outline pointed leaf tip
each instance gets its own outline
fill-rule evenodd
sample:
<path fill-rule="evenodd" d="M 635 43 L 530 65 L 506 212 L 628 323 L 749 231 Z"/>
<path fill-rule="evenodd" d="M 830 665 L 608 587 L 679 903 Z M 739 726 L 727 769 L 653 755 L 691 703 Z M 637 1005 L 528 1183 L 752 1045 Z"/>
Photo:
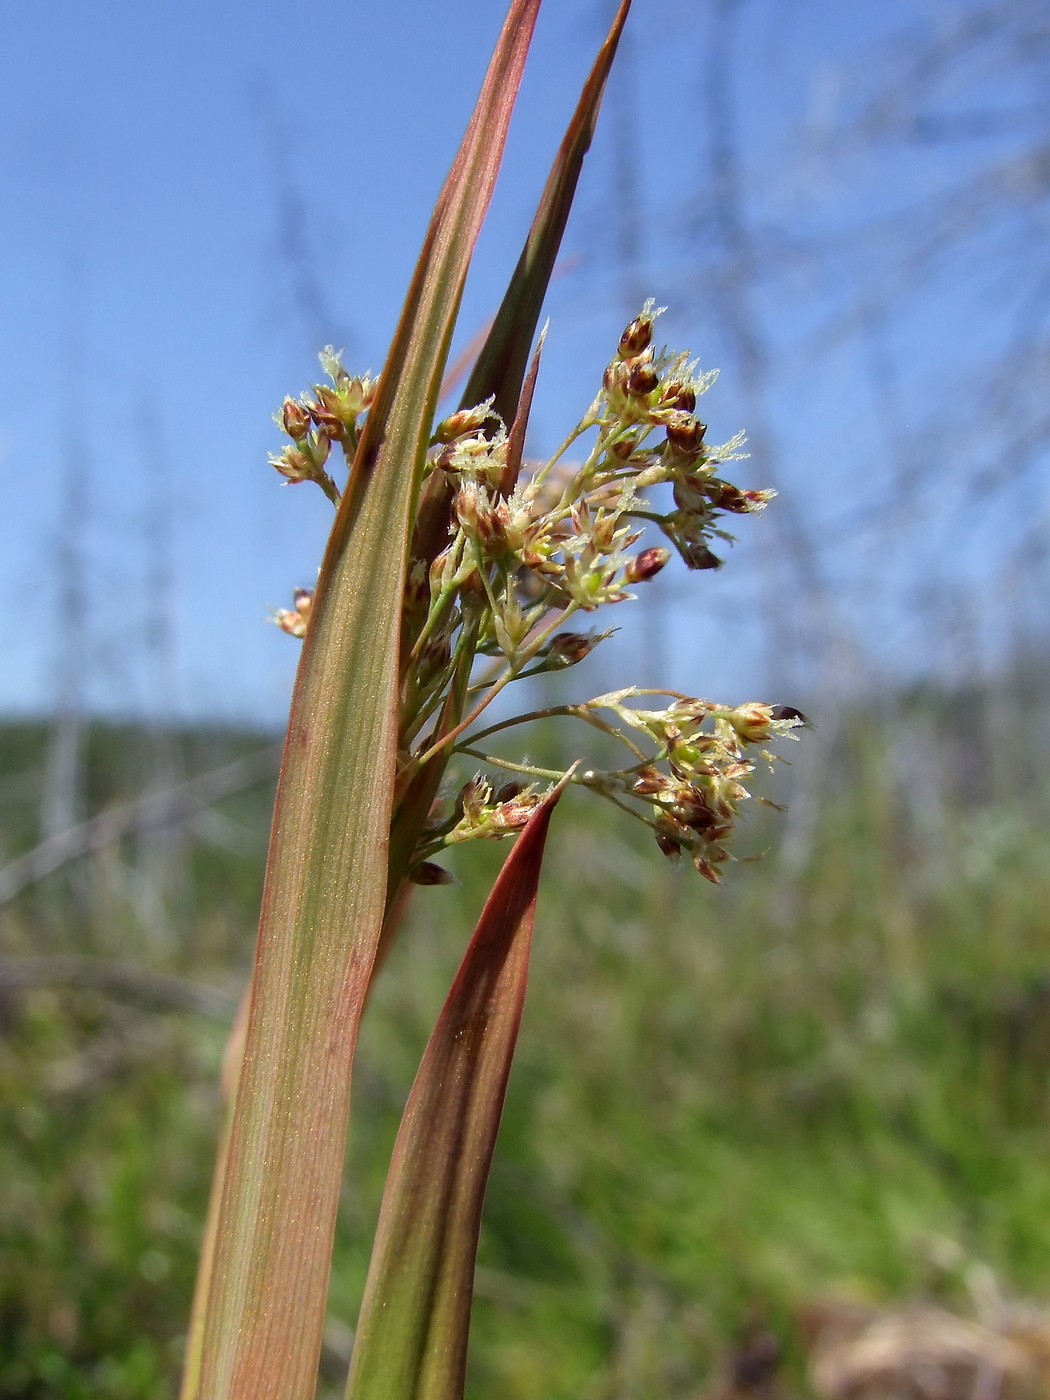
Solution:
<path fill-rule="evenodd" d="M 429 1042 L 408 1099 L 387 1181 L 348 1380 L 347 1400 L 462 1400 L 474 1271 L 484 1194 L 524 1002 L 533 920 L 542 860 L 551 815 L 572 770 L 531 815 L 502 869 L 490 895 Z"/>
<path fill-rule="evenodd" d="M 631 0 L 621 1 L 606 38 L 596 58 L 552 166 L 533 223 L 494 322 L 465 389 L 461 403 L 468 408 L 494 394 L 494 408 L 507 424 L 513 420 L 534 334 L 576 192 L 583 163 L 592 141 L 605 86 L 631 6 Z"/>

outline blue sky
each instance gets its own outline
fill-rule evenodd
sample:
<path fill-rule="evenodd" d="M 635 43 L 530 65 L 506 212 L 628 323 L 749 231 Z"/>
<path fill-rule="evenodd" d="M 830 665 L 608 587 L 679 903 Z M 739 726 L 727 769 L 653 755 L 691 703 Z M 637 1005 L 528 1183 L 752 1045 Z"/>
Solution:
<path fill-rule="evenodd" d="M 78 543 L 87 558 L 89 621 L 82 693 L 95 708 L 279 719 L 285 708 L 296 646 L 263 620 L 315 571 L 329 509 L 319 493 L 283 487 L 264 461 L 277 442 L 271 411 L 314 377 L 318 343 L 331 336 L 354 367 L 378 369 L 434 198 L 472 105 L 502 14 L 501 0 L 385 0 L 384 5 L 214 2 L 7 7 L 7 77 L 0 98 L 0 170 L 8 197 L 0 214 L 0 567 L 8 614 L 0 709 L 46 708 L 54 695 L 56 559 L 63 476 L 72 454 L 87 463 Z M 848 229 L 894 203 L 877 164 L 844 160 L 820 132 L 853 98 L 848 82 L 902 25 L 924 22 L 924 6 L 753 3 L 743 8 L 733 76 L 750 205 L 762 237 L 787 239 L 776 255 L 785 273 L 755 289 L 755 305 L 778 366 L 763 407 L 778 434 L 779 482 L 832 521 L 867 507 L 872 476 L 855 444 L 883 428 L 855 340 L 807 357 L 804 348 L 839 311 L 850 283 Z M 606 113 L 565 246 L 565 270 L 549 297 L 552 328 L 533 437 L 542 450 L 586 407 L 625 314 L 625 282 L 634 281 L 670 305 L 666 337 L 719 364 L 729 344 L 715 312 L 696 290 L 708 265 L 687 238 L 704 200 L 704 47 L 708 8 L 701 0 L 636 0 L 628 67 Z M 546 0 L 500 185 L 462 314 L 467 336 L 494 307 L 609 9 L 593 0 Z M 663 583 L 665 641 L 658 679 L 738 698 L 763 683 L 769 652 L 759 620 L 767 522 L 744 522 L 745 537 L 722 576 Z M 940 330 L 932 335 L 894 305 L 883 342 L 912 347 L 912 370 L 898 405 L 902 443 L 914 427 L 909 395 L 932 382 L 941 398 L 964 390 L 965 366 L 945 350 L 971 313 L 950 289 L 932 293 Z M 174 676 L 163 682 L 142 663 L 152 552 L 171 535 Z M 616 260 L 615 144 L 626 123 L 638 152 L 640 250 L 629 276 Z M 958 174 L 958 154 L 929 158 L 894 164 L 900 202 Z M 729 436 L 748 407 L 728 369 L 709 406 L 713 436 Z M 643 607 L 623 619 L 613 663 L 631 667 L 655 614 Z M 845 243 L 838 280 L 791 246 L 834 237 Z M 749 484 L 763 484 L 763 463 L 743 466 Z M 159 535 L 142 522 L 160 513 L 171 523 Z M 880 267 L 877 235 L 865 265 Z"/>

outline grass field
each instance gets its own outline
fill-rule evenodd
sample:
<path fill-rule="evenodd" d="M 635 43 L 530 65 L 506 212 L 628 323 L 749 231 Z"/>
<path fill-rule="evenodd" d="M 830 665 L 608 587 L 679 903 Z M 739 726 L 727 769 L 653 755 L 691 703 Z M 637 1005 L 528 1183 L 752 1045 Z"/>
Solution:
<path fill-rule="evenodd" d="M 784 1387 L 806 1391 L 800 1312 L 819 1298 L 943 1298 L 965 1307 L 966 1265 L 987 1264 L 1008 1292 L 1050 1299 L 1050 831 L 1037 685 L 1030 679 L 971 694 L 916 694 L 822 723 L 792 767 L 789 816 L 756 819 L 740 851 L 770 849 L 766 861 L 732 867 L 724 888 L 670 868 L 627 819 L 573 792 L 558 813 L 538 919 L 530 997 L 487 1204 L 478 1280 L 469 1395 L 481 1400 L 653 1400 L 713 1393 L 736 1342 L 763 1326 L 785 1347 Z M 230 1013 L 249 962 L 271 795 L 265 782 L 198 815 L 175 835 L 133 834 L 25 889 L 0 915 L 0 1397 L 166 1397 L 174 1393 L 217 1120 L 216 1079 Z M 321 1391 L 339 1394 L 386 1161 L 416 1062 L 503 847 L 457 852 L 458 886 L 418 891 L 406 928 L 372 1001 L 361 1048 Z M 0 727 L 0 829 L 6 861 L 33 844 L 46 733 L 39 724 Z M 157 737 L 127 727 L 91 728 L 86 801 L 92 811 L 140 789 Z M 189 776 L 240 756 L 271 737 L 217 730 L 177 735 L 178 770 Z M 185 983 L 218 993 L 195 1011 Z"/>

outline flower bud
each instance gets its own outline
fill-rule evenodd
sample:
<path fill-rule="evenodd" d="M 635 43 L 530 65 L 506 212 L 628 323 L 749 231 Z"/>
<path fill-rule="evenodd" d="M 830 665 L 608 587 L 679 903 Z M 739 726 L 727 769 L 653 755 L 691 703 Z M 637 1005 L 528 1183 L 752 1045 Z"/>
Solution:
<path fill-rule="evenodd" d="M 721 877 L 709 861 L 700 855 L 695 855 L 693 863 L 698 872 L 712 884 L 721 884 Z M 727 859 L 727 853 L 719 847 L 714 847 L 710 853 L 717 859 Z"/>
<path fill-rule="evenodd" d="M 638 443 L 638 432 L 631 432 L 610 445 L 609 452 L 621 461 L 626 461 L 630 458 Z"/>
<path fill-rule="evenodd" d="M 335 392 L 325 386 L 316 386 L 317 400 L 310 403 L 309 408 L 314 421 L 329 440 L 342 441 L 345 434 L 345 413 Z"/>
<path fill-rule="evenodd" d="M 615 546 L 618 527 L 618 518 L 599 509 L 590 530 L 591 540 L 595 549 L 604 554 L 610 553 Z"/>
<path fill-rule="evenodd" d="M 293 595 L 295 611 L 305 620 L 309 620 L 313 601 L 313 591 L 301 588 L 296 588 Z"/>
<path fill-rule="evenodd" d="M 670 816 L 662 815 L 657 818 L 655 832 L 657 843 L 663 853 L 671 859 L 676 861 L 682 852 L 683 848 L 691 844 L 694 839 L 693 834 Z"/>
<path fill-rule="evenodd" d="M 454 499 L 454 510 L 460 526 L 468 536 L 476 536 L 478 532 L 479 506 L 479 492 L 475 482 L 467 482 L 458 490 Z"/>
<path fill-rule="evenodd" d="M 292 438 L 298 441 L 305 437 L 310 428 L 311 418 L 309 411 L 302 403 L 289 397 L 284 400 L 281 411 L 281 424 L 285 432 Z"/>
<path fill-rule="evenodd" d="M 695 410 L 696 402 L 696 395 L 694 390 L 678 381 L 673 381 L 665 385 L 661 399 L 662 403 L 671 408 L 687 413 L 691 413 Z"/>
<path fill-rule="evenodd" d="M 641 796 L 651 796 L 664 793 L 673 788 L 673 780 L 668 777 L 653 766 L 647 766 L 639 769 L 631 790 Z"/>
<path fill-rule="evenodd" d="M 633 319 L 625 329 L 620 337 L 618 349 L 621 359 L 631 359 L 642 353 L 650 346 L 652 339 L 653 316 L 644 314 Z"/>
<path fill-rule="evenodd" d="M 706 431 L 706 426 L 691 414 L 676 410 L 670 416 L 666 426 L 667 439 L 676 447 L 683 452 L 694 454 L 700 451 Z"/>
<path fill-rule="evenodd" d="M 682 846 L 672 838 L 661 831 L 656 831 L 655 836 L 656 843 L 663 854 L 669 859 L 673 861 L 680 859 L 682 852 Z"/>
<path fill-rule="evenodd" d="M 606 395 L 614 402 L 618 399 L 622 400 L 627 391 L 627 382 L 630 373 L 626 363 L 614 361 L 606 369 L 603 374 L 603 385 Z"/>
<path fill-rule="evenodd" d="M 514 832 L 524 827 L 541 799 L 529 789 L 525 788 L 511 800 L 497 804 L 492 813 L 493 835 L 498 837 L 509 832 Z"/>
<path fill-rule="evenodd" d="M 780 705 L 772 706 L 770 711 L 771 717 L 774 721 L 793 721 L 798 725 L 807 725 L 808 721 L 805 715 L 795 707 Z"/>
<path fill-rule="evenodd" d="M 626 385 L 628 393 L 636 397 L 646 397 L 655 390 L 659 382 L 658 373 L 650 362 L 646 360 L 642 360 L 632 366 Z"/>
<path fill-rule="evenodd" d="M 762 509 L 774 493 L 770 491 L 743 490 L 717 478 L 713 478 L 704 483 L 703 489 L 714 508 L 734 513 L 748 513 L 757 511 Z"/>
<path fill-rule="evenodd" d="M 723 561 L 701 542 L 689 541 L 683 545 L 683 557 L 688 567 L 693 570 L 712 570 L 721 568 Z"/>
<path fill-rule="evenodd" d="M 469 410 L 461 410 L 451 415 L 438 424 L 434 433 L 435 442 L 448 444 L 460 437 L 477 431 L 482 428 L 486 421 L 495 417 L 490 400 Z"/>
<path fill-rule="evenodd" d="M 412 883 L 423 886 L 443 886 L 455 883 L 455 877 L 446 869 L 431 861 L 425 861 L 415 867 L 409 874 L 409 878 Z"/>
<path fill-rule="evenodd" d="M 652 547 L 640 552 L 626 567 L 625 576 L 628 583 L 634 584 L 650 580 L 658 574 L 670 560 L 671 551 L 664 547 Z"/>
<path fill-rule="evenodd" d="M 278 609 L 272 613 L 272 621 L 282 630 L 290 635 L 301 639 L 306 635 L 307 619 L 294 610 Z"/>
<path fill-rule="evenodd" d="M 407 571 L 404 595 L 404 604 L 406 612 L 412 613 L 422 608 L 429 601 L 430 591 L 426 561 L 420 559 L 416 559 L 411 562 Z"/>
<path fill-rule="evenodd" d="M 281 454 L 271 456 L 270 460 L 275 469 L 290 482 L 296 483 L 312 479 L 316 474 L 316 469 L 305 453 L 297 448 L 287 446 Z"/>
<path fill-rule="evenodd" d="M 720 718 L 725 720 L 744 743 L 755 743 L 768 741 L 774 733 L 770 725 L 774 717 L 772 707 L 759 702 L 747 702 L 734 708 L 721 713 Z"/>
<path fill-rule="evenodd" d="M 567 632 L 556 635 L 547 647 L 545 657 L 549 669 L 562 669 L 578 664 L 610 633 L 598 634 L 583 634 Z"/>
<path fill-rule="evenodd" d="M 428 681 L 445 670 L 451 658 L 451 643 L 448 635 L 443 632 L 430 638 L 419 659 L 419 674 L 421 681 Z"/>

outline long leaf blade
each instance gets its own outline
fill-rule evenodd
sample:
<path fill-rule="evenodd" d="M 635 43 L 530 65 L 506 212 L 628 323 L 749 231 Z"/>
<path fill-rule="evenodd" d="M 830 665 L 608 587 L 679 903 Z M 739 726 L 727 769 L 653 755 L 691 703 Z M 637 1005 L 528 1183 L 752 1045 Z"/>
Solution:
<path fill-rule="evenodd" d="M 488 336 L 463 393 L 462 405 L 469 408 L 494 394 L 494 408 L 508 425 L 514 418 L 533 339 L 587 153 L 591 145 L 605 88 L 632 0 L 621 0 L 608 34 L 593 65 L 546 182 L 534 220 L 505 295 Z"/>
<path fill-rule="evenodd" d="M 347 1390 L 347 1400 L 460 1400 L 463 1391 L 474 1267 L 484 1194 L 524 1001 L 535 904 L 547 829 L 563 783 L 534 812 L 511 852 L 490 895 L 425 1052 L 404 1112 L 391 1164 L 359 1320 Z"/>
<path fill-rule="evenodd" d="M 243 1064 L 233 1117 L 210 1279 L 201 1291 L 205 1304 L 199 1395 L 204 1400 L 308 1400 L 314 1393 L 344 1147 L 351 1066 L 362 1005 L 383 917 L 395 750 L 398 638 L 411 512 L 466 271 L 499 165 L 539 0 L 513 0 L 466 136 L 441 193 L 325 556 L 295 690 L 274 819 Z"/>

